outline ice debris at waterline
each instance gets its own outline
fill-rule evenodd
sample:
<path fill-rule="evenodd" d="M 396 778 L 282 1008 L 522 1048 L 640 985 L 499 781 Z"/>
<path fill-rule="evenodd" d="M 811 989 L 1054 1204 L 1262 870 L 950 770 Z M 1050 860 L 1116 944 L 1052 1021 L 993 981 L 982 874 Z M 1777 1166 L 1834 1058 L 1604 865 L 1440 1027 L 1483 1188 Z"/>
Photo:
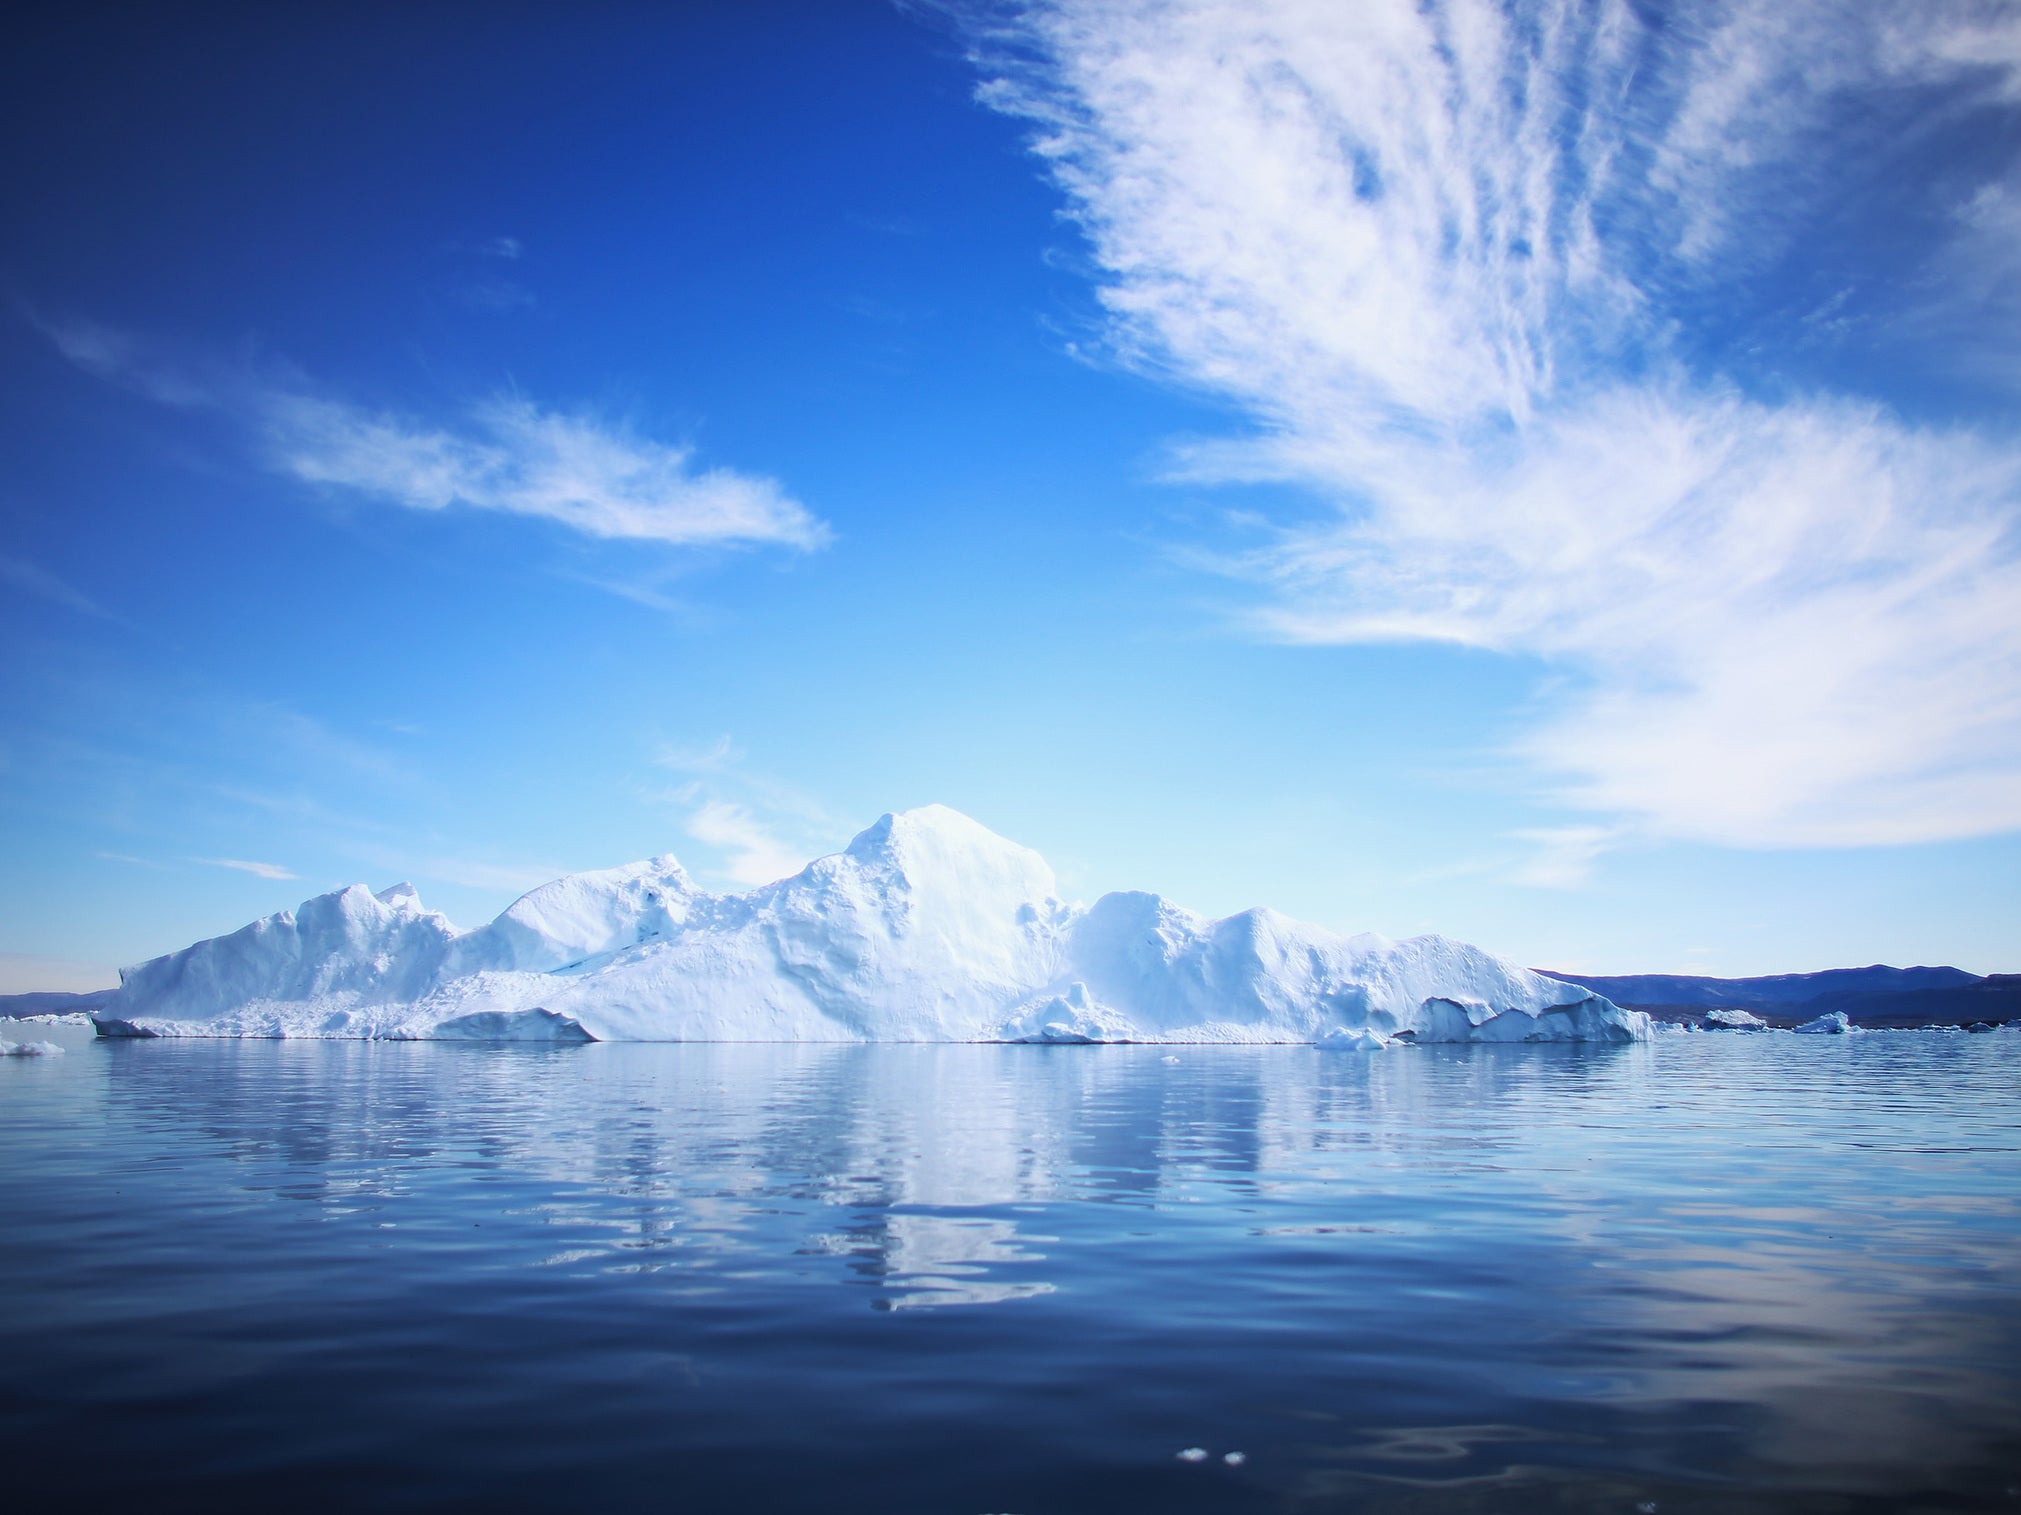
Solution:
<path fill-rule="evenodd" d="M 1366 1027 L 1352 1030 L 1336 1027 L 1315 1038 L 1314 1044 L 1325 1051 L 1376 1052 L 1385 1050 L 1394 1043 L 1394 1038 L 1386 1037 L 1379 1031 Z"/>
<path fill-rule="evenodd" d="M 61 1055 L 65 1049 L 55 1043 L 44 1041 L 21 1043 L 0 1039 L 0 1057 L 37 1057 Z"/>
<path fill-rule="evenodd" d="M 355 885 L 123 972 L 121 988 L 93 1015 L 103 1035 L 604 1041 L 1313 1043 L 1376 1050 L 1393 1039 L 1446 1042 L 1635 1041 L 1648 1035 L 1647 1017 L 1464 944 L 1429 935 L 1396 943 L 1372 934 L 1346 938 L 1263 909 L 1208 921 L 1149 893 L 1110 893 L 1087 907 L 1061 902 L 1045 860 L 944 806 L 885 816 L 839 853 L 744 895 L 700 890 L 672 857 L 565 877 L 528 893 L 487 926 L 462 933 L 403 884 L 377 893 Z"/>

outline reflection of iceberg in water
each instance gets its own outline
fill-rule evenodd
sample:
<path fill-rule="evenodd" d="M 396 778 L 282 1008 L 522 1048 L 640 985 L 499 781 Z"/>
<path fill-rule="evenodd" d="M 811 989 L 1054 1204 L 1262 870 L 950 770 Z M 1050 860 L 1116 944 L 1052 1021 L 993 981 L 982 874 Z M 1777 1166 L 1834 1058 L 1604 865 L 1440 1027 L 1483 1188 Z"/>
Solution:
<path fill-rule="evenodd" d="M 1363 1231 L 1351 1180 L 1359 1169 L 1436 1160 L 1446 1139 L 1427 1105 L 1517 1100 L 1547 1084 L 1555 1098 L 1581 1083 L 1581 1066 L 1606 1064 L 1614 1081 L 1647 1048 L 1446 1055 L 1424 1048 L 1377 1060 L 1331 1058 L 1303 1048 L 1223 1048 L 1212 1058 L 1173 1063 L 1156 1048 L 697 1044 L 561 1047 L 238 1043 L 135 1046 L 112 1097 L 156 1097 L 155 1080 L 172 1088 L 195 1138 L 264 1159 L 279 1149 L 292 1173 L 284 1197 L 317 1202 L 330 1216 L 393 1210 L 417 1201 L 415 1172 L 448 1168 L 478 1182 L 540 1189 L 539 1199 L 500 1210 L 501 1219 L 529 1230 L 524 1266 L 693 1278 L 796 1254 L 836 1265 L 812 1276 L 876 1289 L 876 1308 L 1011 1302 L 1048 1293 L 1049 1210 L 1088 1201 L 1164 1212 L 1233 1193 L 1295 1200 L 1320 1192 L 1340 1215 L 1310 1235 Z M 190 1079 L 178 1065 L 196 1058 L 207 1076 Z"/>
<path fill-rule="evenodd" d="M 1362 1174 L 1440 1159 L 1450 1134 L 1432 1107 L 1563 1098 L 1602 1070 L 1617 1084 L 1647 1048 L 1456 1054 L 1420 1047 L 1372 1061 L 1290 1048 L 1217 1048 L 1216 1056 L 1173 1064 L 1159 1047 L 713 1044 L 488 1048 L 484 1046 L 158 1042 L 133 1048 L 114 1097 L 150 1097 L 155 1079 L 173 1091 L 190 1134 L 258 1159 L 287 1154 L 287 1199 L 312 1200 L 333 1217 L 418 1203 L 414 1173 L 445 1168 L 486 1184 L 541 1190 L 500 1217 L 527 1232 L 522 1267 L 642 1275 L 694 1286 L 798 1253 L 810 1277 L 871 1289 L 878 1309 L 1022 1301 L 1061 1288 L 1051 1236 L 1055 1207 L 1091 1202 L 1165 1213 L 1238 1194 L 1303 1203 L 1321 1195 L 1331 1214 L 1317 1234 L 1357 1234 Z M 205 1078 L 185 1079 L 183 1061 L 203 1061 Z"/>
<path fill-rule="evenodd" d="M 1013 1221 L 989 1217 L 889 1211 L 876 1226 L 810 1237 L 806 1253 L 855 1259 L 858 1272 L 893 1290 L 874 1301 L 879 1309 L 900 1309 L 962 1304 L 991 1304 L 1052 1293 L 1055 1285 L 1041 1280 L 993 1278 L 992 1270 L 1044 1261 L 1044 1254 L 1025 1251 L 1025 1244 L 1048 1238 L 1020 1237 Z"/>
<path fill-rule="evenodd" d="M 493 1416 L 493 1338 L 529 1351 L 514 1436 L 583 1461 L 608 1460 L 607 1426 L 659 1475 L 675 1445 L 702 1467 L 794 1445 L 824 1471 L 952 1458 L 988 1497 L 880 1497 L 876 1508 L 1052 1508 L 1011 1479 L 1028 1444 L 1181 1475 L 1177 1448 L 1208 1453 L 1182 1476 L 1224 1477 L 1233 1449 L 1284 1502 L 1382 1512 L 1429 1507 L 1632 1509 L 1645 1493 L 1669 1509 L 1721 1495 L 1637 1492 L 1591 1469 L 1735 1468 L 1764 1487 L 1876 1490 L 1874 1508 L 1904 1508 L 1939 1466 L 1952 1482 L 2010 1466 L 2019 1414 L 2012 1049 L 1962 1037 L 1845 1039 L 1699 1037 L 1611 1049 L 1419 1046 L 1345 1058 L 1302 1047 L 851 1046 L 545 1046 L 157 1041 L 100 1045 L 40 1067 L 0 1067 L 13 1141 L 101 1208 L 113 1246 L 39 1247 L 14 1208 L 0 1259 L 103 1278 L 122 1313 L 149 1248 L 186 1274 L 145 1340 L 120 1316 L 90 1339 L 179 1360 L 193 1299 L 237 1342 L 263 1290 L 303 1308 L 305 1354 L 353 1373 L 342 1342 L 360 1320 L 397 1322 L 404 1336 L 354 1332 L 365 1360 L 420 1362 L 416 1343 L 461 1338 L 481 1346 L 472 1390 Z M 24 1193 L 20 1164 L 0 1164 L 0 1197 Z M 712 1499 L 708 1508 L 804 1508 Z"/>
<path fill-rule="evenodd" d="M 1174 1064 L 1158 1047 L 698 1045 L 554 1047 L 152 1043 L 125 1049 L 107 1097 L 174 1108 L 192 1140 L 262 1163 L 285 1157 L 281 1197 L 317 1203 L 329 1216 L 382 1213 L 388 1225 L 425 1199 L 417 1174 L 520 1194 L 492 1223 L 524 1232 L 523 1266 L 645 1274 L 697 1288 L 798 1254 L 808 1284 L 869 1289 L 877 1308 L 1017 1302 L 1072 1285 L 1072 1241 L 1056 1242 L 1065 1210 L 1090 1204 L 1146 1211 L 1141 1228 L 1168 1228 L 1205 1207 L 1252 1201 L 1275 1208 L 1272 1224 L 1245 1228 L 1278 1244 L 1380 1249 L 1427 1233 L 1439 1184 L 1463 1155 L 1511 1197 L 1577 1190 L 1586 1162 L 1633 1149 L 1657 1054 L 1645 1044 L 1613 1049 L 1412 1049 L 1376 1058 L 1339 1058 L 1303 1048 L 1228 1048 Z M 1608 1244 L 1583 1206 L 1550 1203 L 1563 1244 L 1603 1256 Z M 1480 1130 L 1467 1112 L 1495 1112 Z"/>

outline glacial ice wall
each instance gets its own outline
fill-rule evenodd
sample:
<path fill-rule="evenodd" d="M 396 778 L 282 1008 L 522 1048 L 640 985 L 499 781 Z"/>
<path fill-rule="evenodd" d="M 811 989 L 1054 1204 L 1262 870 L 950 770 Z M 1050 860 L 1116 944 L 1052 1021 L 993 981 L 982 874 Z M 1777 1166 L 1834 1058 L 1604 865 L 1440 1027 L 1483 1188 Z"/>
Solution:
<path fill-rule="evenodd" d="M 1648 1034 L 1644 1015 L 1437 935 L 1395 942 L 1371 935 L 1346 938 L 1262 908 L 1210 921 L 1149 893 L 1110 893 L 1086 908 L 1063 902 L 1045 860 L 944 806 L 886 815 L 841 852 L 744 895 L 700 890 L 671 857 L 566 877 L 532 891 L 484 927 L 461 933 L 404 885 L 376 893 L 356 885 L 131 969 L 96 1017 L 104 1034 L 667 1041 L 1312 1043 L 1375 1048 L 1397 1037 L 1425 1041 L 1634 1041 Z"/>

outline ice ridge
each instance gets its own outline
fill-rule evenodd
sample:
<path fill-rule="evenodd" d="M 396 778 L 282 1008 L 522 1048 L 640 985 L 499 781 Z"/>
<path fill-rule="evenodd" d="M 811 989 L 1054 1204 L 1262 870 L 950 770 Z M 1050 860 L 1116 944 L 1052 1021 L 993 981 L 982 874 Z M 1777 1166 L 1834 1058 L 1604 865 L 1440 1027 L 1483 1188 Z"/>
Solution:
<path fill-rule="evenodd" d="M 1085 907 L 1063 902 L 1044 858 L 944 806 L 886 814 L 839 852 L 747 894 L 715 894 L 697 887 L 671 856 L 562 878 L 531 891 L 485 926 L 462 933 L 403 884 L 377 893 L 357 884 L 122 972 L 122 987 L 93 1012 L 102 1034 L 601 1041 L 1325 1043 L 1380 1047 L 1403 1041 L 1634 1041 L 1648 1036 L 1647 1017 L 1468 945 L 1433 935 L 1397 942 L 1370 935 L 1347 938 L 1263 908 L 1211 921 L 1150 893 L 1112 893 Z"/>

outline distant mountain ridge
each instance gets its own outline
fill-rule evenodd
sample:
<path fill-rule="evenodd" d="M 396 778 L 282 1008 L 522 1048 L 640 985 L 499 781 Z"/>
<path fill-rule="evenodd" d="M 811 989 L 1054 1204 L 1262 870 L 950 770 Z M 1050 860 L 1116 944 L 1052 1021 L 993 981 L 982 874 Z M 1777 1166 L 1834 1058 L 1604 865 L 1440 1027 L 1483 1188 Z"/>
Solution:
<path fill-rule="evenodd" d="M 1682 975 L 1576 975 L 1554 970 L 1537 970 L 1547 977 L 1587 988 L 1622 1006 L 1641 1009 L 1665 1020 L 1689 1019 L 1715 1008 L 1744 1009 L 1763 1016 L 1773 1024 L 1792 1024 L 1841 1010 L 1862 1026 L 1881 1027 L 1997 1022 L 2021 1016 L 2021 974 L 1976 975 L 1952 966 L 1873 966 L 1733 979 Z"/>
<path fill-rule="evenodd" d="M 89 992 L 36 991 L 0 996 L 0 1018 L 18 1018 L 32 1015 L 89 1012 L 105 1004 L 118 991 L 108 988 Z"/>

